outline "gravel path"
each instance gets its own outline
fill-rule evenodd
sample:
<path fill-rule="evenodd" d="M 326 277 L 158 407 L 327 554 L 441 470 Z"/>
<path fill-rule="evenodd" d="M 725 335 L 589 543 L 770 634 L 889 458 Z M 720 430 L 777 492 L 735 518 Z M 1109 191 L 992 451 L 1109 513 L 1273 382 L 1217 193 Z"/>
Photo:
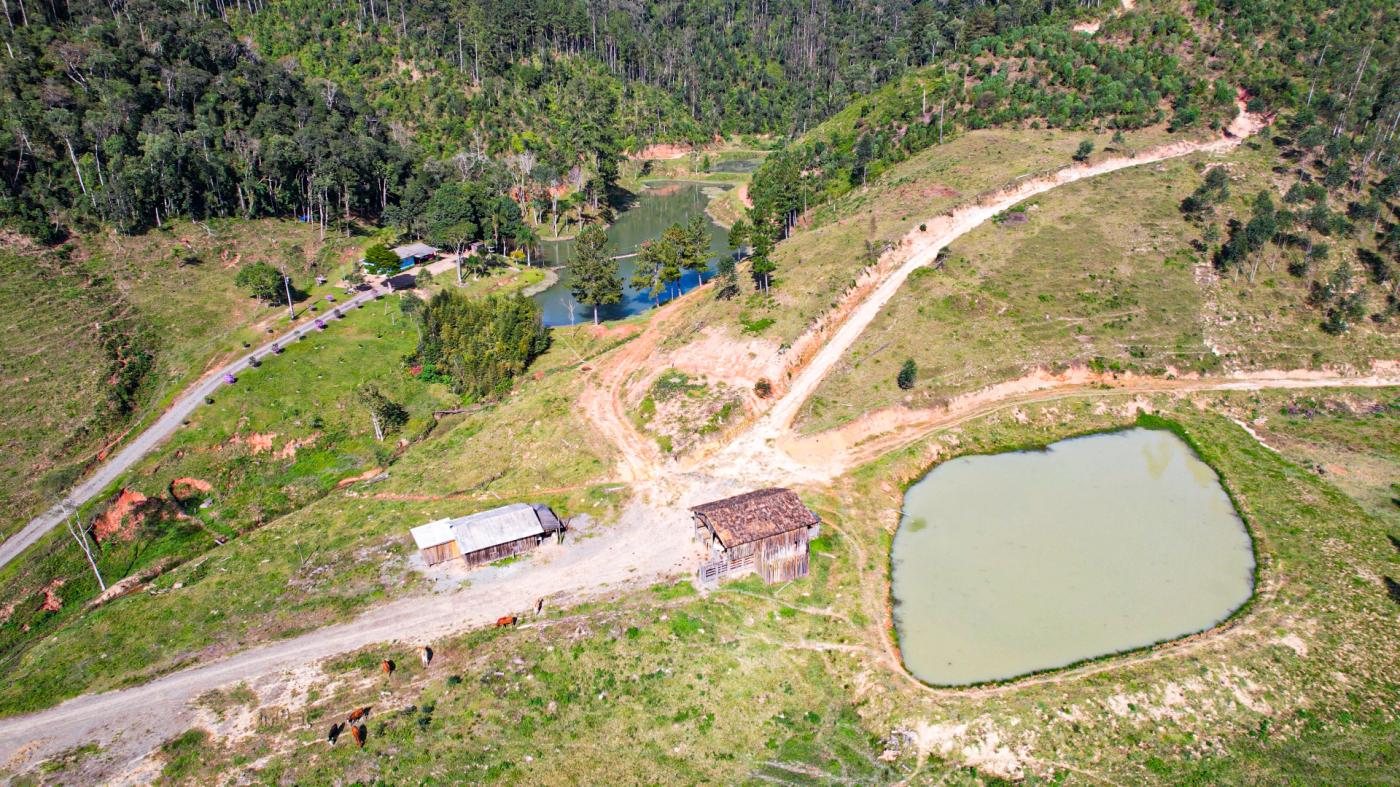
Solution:
<path fill-rule="evenodd" d="M 402 642 L 416 647 L 453 633 L 490 624 L 503 615 L 531 611 L 537 599 L 548 598 L 550 607 L 570 606 L 582 599 L 624 586 L 644 585 L 693 572 L 698 554 L 685 508 L 640 497 L 629 506 L 617 524 L 570 533 L 563 544 L 546 543 L 517 565 L 469 572 L 470 586 L 454 592 L 415 596 L 387 603 L 349 622 L 241 652 L 211 664 L 177 672 L 136 687 L 74 698 L 50 710 L 0 720 L 0 772 L 16 773 L 57 752 L 91 743 L 101 744 L 109 777 L 117 778 L 141 772 L 137 766 L 159 744 L 197 724 L 201 714 L 190 701 L 213 689 L 242 682 L 255 683 L 264 697 L 301 671 L 327 658 L 377 643 Z"/>
<path fill-rule="evenodd" d="M 315 330 L 315 319 L 309 319 L 287 333 L 263 345 L 234 361 L 207 374 L 188 389 L 153 423 L 70 491 L 62 501 L 33 519 L 24 527 L 0 544 L 0 566 L 6 565 L 118 478 L 179 428 L 183 422 L 204 400 L 225 384 L 224 374 L 237 374 L 249 368 L 252 358 L 268 356 L 274 344 L 286 345 Z M 371 289 L 339 305 L 338 309 L 343 312 L 359 307 L 382 294 L 385 290 Z"/>
<path fill-rule="evenodd" d="M 621 396 L 632 371 L 644 365 L 655 349 L 656 330 L 629 342 L 590 378 L 580 405 L 601 431 L 622 450 L 621 475 L 637 484 L 636 495 L 618 524 L 559 547 L 545 546 L 529 560 L 505 570 L 472 573 L 472 586 L 460 591 L 402 599 L 377 608 L 351 622 L 249 650 L 208 665 L 175 673 L 139 687 L 76 698 L 49 710 L 0 721 L 0 768 L 16 771 L 58 751 L 95 741 L 105 747 L 113 775 L 130 775 L 156 744 L 190 727 L 199 718 L 189 701 L 210 689 L 304 669 L 328 657 L 378 642 L 403 641 L 414 645 L 493 621 L 496 617 L 530 607 L 536 598 L 554 596 L 554 607 L 620 587 L 690 573 L 698 557 L 685 507 L 785 476 L 800 481 L 814 470 L 779 448 L 802 404 L 914 269 L 932 262 L 943 247 L 996 213 L 1031 196 L 1086 177 L 1200 151 L 1227 150 L 1258 127 L 1242 114 L 1232 137 L 1208 142 L 1183 142 L 1145 152 L 1132 159 L 1115 159 L 1067 168 L 1045 178 L 1022 183 L 983 203 L 934 219 L 927 232 L 913 233 L 899 252 L 908 256 L 850 311 L 768 414 L 696 472 L 683 474 L 630 425 Z M 80 502 L 103 488 L 172 431 L 227 372 L 246 368 L 247 356 L 211 375 L 70 496 Z M 62 519 L 63 506 L 30 524 L 15 540 L 35 529 L 31 542 Z"/>

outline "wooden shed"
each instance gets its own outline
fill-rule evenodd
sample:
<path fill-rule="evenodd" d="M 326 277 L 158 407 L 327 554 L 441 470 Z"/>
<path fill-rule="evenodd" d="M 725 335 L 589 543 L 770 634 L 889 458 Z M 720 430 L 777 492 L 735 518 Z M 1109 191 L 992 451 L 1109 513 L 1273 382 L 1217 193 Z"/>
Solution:
<path fill-rule="evenodd" d="M 533 549 L 546 538 L 562 530 L 564 525 L 546 504 L 516 503 L 463 517 L 439 520 L 412 528 L 410 532 L 427 565 L 434 565 L 450 559 L 461 558 L 470 566 L 492 562 Z"/>
<path fill-rule="evenodd" d="M 796 494 L 784 488 L 768 488 L 697 506 L 691 509 L 696 527 L 696 537 L 709 549 L 710 559 L 701 566 L 700 577 L 703 584 L 712 584 L 725 575 L 756 571 L 768 584 L 807 576 L 809 566 L 808 542 L 819 535 L 820 518 L 803 504 Z"/>

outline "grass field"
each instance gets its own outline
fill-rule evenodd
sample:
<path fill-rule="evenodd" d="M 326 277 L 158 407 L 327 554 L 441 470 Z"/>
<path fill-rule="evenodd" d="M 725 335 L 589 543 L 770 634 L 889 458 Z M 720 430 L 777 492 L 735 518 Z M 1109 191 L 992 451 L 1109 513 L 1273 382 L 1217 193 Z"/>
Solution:
<path fill-rule="evenodd" d="M 0 625 L 5 686 L 0 687 L 0 713 L 40 707 L 67 696 L 144 679 L 200 658 L 345 619 L 369 603 L 416 587 L 404 559 L 410 550 L 407 528 L 450 513 L 456 516 L 520 497 L 553 504 L 559 512 L 605 514 L 618 497 L 591 486 L 610 464 L 608 451 L 571 413 L 581 362 L 614 342 L 585 329 L 556 331 L 554 344 L 507 401 L 435 422 L 430 413 L 458 401 L 442 386 L 408 378 L 399 361 L 416 345 L 418 335 L 393 298 L 369 305 L 250 372 L 198 414 L 189 427 L 134 470 L 121 484 L 154 498 L 166 497 L 173 478 L 195 478 L 213 487 L 183 502 L 192 516 L 138 529 L 133 542 L 112 541 L 99 562 L 109 582 L 167 561 L 179 564 L 153 583 L 154 592 L 140 592 L 85 613 L 81 604 L 98 593 L 81 555 L 65 533 L 52 533 L 26 560 L 0 570 L 6 619 Z M 368 380 L 408 407 L 409 425 L 383 445 L 374 442 L 368 417 L 353 396 L 353 387 Z M 388 478 L 358 491 L 337 491 L 338 481 L 388 466 Z M 59 611 L 39 610 L 42 588 L 62 577 Z M 409 441 L 397 456 L 395 440 Z"/>
<path fill-rule="evenodd" d="M 266 320 L 285 322 L 285 313 L 263 307 L 234 285 L 239 265 L 261 260 L 288 265 L 298 286 L 316 299 L 327 293 L 361 241 L 334 236 L 321 241 L 314 226 L 293 222 L 224 220 L 198 224 L 179 222 L 141 236 L 95 235 L 52 250 L 13 244 L 0 253 L 0 297 L 13 306 L 0 327 L 7 350 L 0 379 L 0 446 L 0 534 L 12 532 L 72 481 L 130 427 L 152 417 L 165 403 L 218 360 L 265 335 L 252 327 Z M 136 390 L 130 411 L 118 413 L 106 405 L 117 365 L 124 361 L 103 348 L 103 335 L 128 334 L 152 355 L 153 367 Z M 327 275 L 328 286 L 315 287 L 312 276 Z"/>
<path fill-rule="evenodd" d="M 780 345 L 791 343 L 851 286 L 862 269 L 873 262 L 879 251 L 917 227 L 921 219 L 931 218 L 1016 179 L 1070 163 L 1072 154 L 1083 139 L 1094 139 L 1099 150 L 1137 150 L 1163 141 L 1165 133 L 1151 129 L 1129 137 L 1125 143 L 1113 145 L 1108 135 L 1027 129 L 973 131 L 920 153 L 896 165 L 872 182 L 812 211 L 793 236 L 777 245 L 773 256 L 777 266 L 771 300 L 755 294 L 747 277 L 743 277 L 741 296 L 730 301 L 712 301 L 697 310 L 697 319 L 737 332 L 740 321 L 772 320 L 762 335 Z M 682 342 L 688 337 L 679 335 L 673 342 Z"/>
<path fill-rule="evenodd" d="M 1400 356 L 1396 325 L 1360 321 L 1345 335 L 1335 337 L 1319 329 L 1320 314 L 1305 304 L 1310 279 L 1290 276 L 1273 248 L 1253 283 L 1243 276 L 1219 277 L 1192 244 L 1201 232 L 1182 218 L 1177 205 L 1200 181 L 1199 169 L 1213 157 L 1193 156 L 1074 183 L 1023 204 L 1002 221 L 986 223 L 952 245 L 944 268 L 916 271 L 805 406 L 801 429 L 817 432 L 876 408 L 896 405 L 929 406 L 960 393 L 1021 376 L 1034 368 L 1059 368 L 1072 363 L 1154 374 L 1271 368 L 1290 369 L 1345 364 L 1368 370 L 1370 360 Z M 1270 187 L 1268 164 L 1276 158 L 1270 150 L 1241 148 L 1223 160 L 1233 174 L 1233 207 L 1241 209 L 1259 189 Z M 919 382 L 908 392 L 896 386 L 896 373 L 907 358 L 917 362 Z"/>
<path fill-rule="evenodd" d="M 577 609 L 552 611 L 517 631 L 484 630 L 435 644 L 434 665 L 424 671 L 410 653 L 374 649 L 327 663 L 327 676 L 262 725 L 245 724 L 242 735 L 184 735 L 167 758 L 167 777 L 195 784 L 218 773 L 256 780 L 328 783 L 340 780 L 414 782 L 461 778 L 527 783 L 614 780 L 620 769 L 639 782 L 812 783 L 978 783 L 1003 778 L 1075 783 L 1384 782 L 1397 767 L 1394 675 L 1400 656 L 1389 644 L 1388 626 L 1397 612 L 1380 579 L 1400 572 L 1400 556 L 1385 537 L 1387 528 L 1329 480 L 1260 445 L 1219 412 L 1275 411 L 1295 401 L 1288 395 L 1233 393 L 1198 397 L 1158 397 L 1146 403 L 1179 423 L 1236 498 L 1256 540 L 1261 562 L 1260 593 L 1231 629 L 1195 641 L 1115 658 L 1049 677 L 973 690 L 934 690 L 918 686 L 887 658 L 887 556 L 903 483 L 925 472 L 935 445 L 947 456 L 1046 443 L 1084 431 L 1133 422 L 1123 399 L 1095 395 L 1028 408 L 1026 424 L 1001 413 L 930 438 L 804 497 L 825 519 L 809 579 L 772 587 L 746 579 L 699 598 L 684 585 L 618 595 Z M 330 722 L 362 704 L 373 706 L 365 749 L 321 743 Z M 1353 440 L 1354 429 L 1311 419 L 1316 441 Z M 406 668 L 387 680 L 373 666 L 387 654 Z M 1368 415 L 1395 432 L 1398 414 L 1391 410 Z"/>

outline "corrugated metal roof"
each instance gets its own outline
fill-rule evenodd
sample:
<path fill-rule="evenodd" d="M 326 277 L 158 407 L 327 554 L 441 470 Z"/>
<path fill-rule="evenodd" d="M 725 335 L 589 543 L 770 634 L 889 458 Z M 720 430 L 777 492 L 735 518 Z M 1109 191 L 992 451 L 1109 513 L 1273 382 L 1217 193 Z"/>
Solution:
<path fill-rule="evenodd" d="M 454 537 L 451 529 L 452 519 L 440 519 L 411 529 L 410 532 L 418 549 L 425 549 L 451 541 Z"/>
<path fill-rule="evenodd" d="M 427 244 L 418 242 L 395 247 L 393 250 L 401 260 L 410 257 L 419 257 L 436 254 L 438 249 Z"/>
<path fill-rule="evenodd" d="M 541 536 L 546 532 L 536 511 L 530 504 L 516 503 L 453 520 L 451 528 L 463 555 L 480 550 L 532 536 Z"/>

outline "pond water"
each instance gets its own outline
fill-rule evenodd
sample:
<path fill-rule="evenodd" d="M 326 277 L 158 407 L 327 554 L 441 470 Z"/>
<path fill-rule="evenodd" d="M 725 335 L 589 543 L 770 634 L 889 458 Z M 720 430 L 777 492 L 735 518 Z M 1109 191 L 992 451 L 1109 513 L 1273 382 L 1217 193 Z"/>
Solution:
<path fill-rule="evenodd" d="M 936 467 L 906 492 L 902 521 L 893 542 L 892 575 L 895 623 L 905 664 L 915 676 L 930 684 L 956 685 L 1006 679 L 1188 635 L 1214 626 L 1242 605 L 1252 592 L 1254 562 L 1249 535 L 1214 473 L 1177 435 L 1161 430 L 1133 429 L 1061 441 L 1044 450 L 956 458 Z"/>
<path fill-rule="evenodd" d="M 634 204 L 620 213 L 608 231 L 609 247 L 614 255 L 633 254 L 643 242 L 657 239 L 671 224 L 688 222 L 694 216 L 704 216 L 709 230 L 712 261 L 729 252 L 727 231 L 711 221 L 705 211 L 713 190 L 722 187 L 690 182 L 669 182 L 650 186 L 639 193 Z M 592 321 L 592 309 L 577 303 L 571 294 L 572 275 L 563 267 L 558 282 L 534 297 L 543 309 L 543 323 L 553 326 Z M 599 309 L 601 319 L 618 319 L 640 313 L 658 304 L 646 290 L 639 290 L 626 286 L 621 303 Z M 541 255 L 546 266 L 566 266 L 572 255 L 574 240 L 541 243 Z M 635 257 L 619 259 L 619 270 L 625 285 L 635 270 Z M 699 283 L 699 274 L 687 271 L 679 283 L 682 292 L 690 290 Z M 665 302 L 669 296 L 662 292 L 659 302 Z M 707 272 L 704 277 L 707 281 L 713 273 Z"/>

